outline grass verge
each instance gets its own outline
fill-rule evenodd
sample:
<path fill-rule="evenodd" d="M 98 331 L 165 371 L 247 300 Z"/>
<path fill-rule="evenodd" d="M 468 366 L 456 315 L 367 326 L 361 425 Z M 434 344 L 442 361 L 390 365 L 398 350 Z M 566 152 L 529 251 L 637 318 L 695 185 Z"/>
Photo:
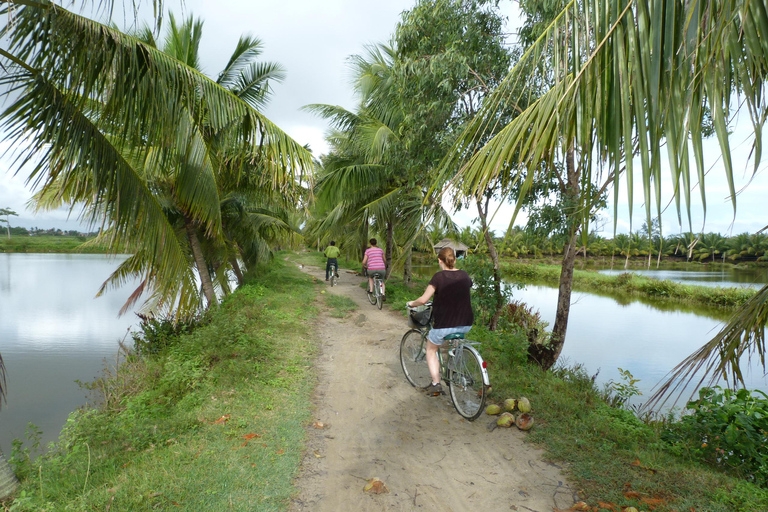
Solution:
<path fill-rule="evenodd" d="M 310 395 L 314 386 L 312 327 L 317 314 L 315 299 L 319 290 L 313 279 L 279 258 L 211 312 L 197 328 L 179 335 L 156 332 L 156 346 L 151 357 L 131 357 L 120 369 L 107 371 L 92 387 L 101 391 L 104 408 L 72 413 L 58 443 L 43 456 L 34 459 L 28 452 L 15 452 L 10 459 L 23 483 L 20 492 L 9 507 L 13 512 L 75 510 L 145 511 L 154 510 L 203 510 L 208 511 L 285 510 L 293 491 L 292 482 L 302 457 L 306 424 L 310 419 Z"/>

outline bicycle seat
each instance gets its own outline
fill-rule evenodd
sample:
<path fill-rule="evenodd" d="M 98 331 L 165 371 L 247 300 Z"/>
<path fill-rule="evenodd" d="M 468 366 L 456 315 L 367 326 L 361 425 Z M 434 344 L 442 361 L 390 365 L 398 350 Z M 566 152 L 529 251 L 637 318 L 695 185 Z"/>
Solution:
<path fill-rule="evenodd" d="M 465 334 L 463 333 L 453 333 L 444 337 L 444 340 L 465 339 Z"/>

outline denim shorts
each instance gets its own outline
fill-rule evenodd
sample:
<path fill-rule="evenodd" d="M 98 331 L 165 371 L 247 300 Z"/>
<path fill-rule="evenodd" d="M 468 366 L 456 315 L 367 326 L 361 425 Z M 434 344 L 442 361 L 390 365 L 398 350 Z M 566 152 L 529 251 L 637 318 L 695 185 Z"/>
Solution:
<path fill-rule="evenodd" d="M 472 326 L 458 326 L 460 327 L 438 328 L 434 328 L 430 330 L 427 336 L 428 340 L 434 344 L 439 346 L 443 344 L 445 336 L 455 333 L 461 333 L 465 334 L 469 332 Z"/>

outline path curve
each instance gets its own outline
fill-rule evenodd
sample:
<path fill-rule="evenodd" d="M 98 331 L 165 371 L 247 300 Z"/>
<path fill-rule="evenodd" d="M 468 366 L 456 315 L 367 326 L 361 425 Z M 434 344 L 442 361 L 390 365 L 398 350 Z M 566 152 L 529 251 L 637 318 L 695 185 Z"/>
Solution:
<path fill-rule="evenodd" d="M 363 278 L 341 268 L 339 285 L 326 287 L 326 293 L 349 296 L 359 308 L 344 320 L 321 314 L 316 330 L 320 349 L 317 359 L 318 382 L 313 401 L 316 423 L 308 428 L 308 445 L 296 483 L 299 492 L 291 502 L 290 511 L 334 512 L 357 511 L 448 511 L 503 510 L 545 512 L 572 507 L 577 495 L 566 481 L 560 467 L 544 461 L 542 451 L 523 441 L 525 433 L 513 428 L 488 431 L 489 418 L 485 415 L 471 423 L 456 413 L 448 397 L 428 398 L 406 382 L 399 364 L 399 342 L 408 325 L 402 315 L 385 307 L 381 311 L 370 305 L 360 284 Z M 389 491 L 378 495 L 364 492 L 365 483 L 375 477 L 383 481 Z M 324 268 L 304 266 L 303 270 L 324 283 Z"/>

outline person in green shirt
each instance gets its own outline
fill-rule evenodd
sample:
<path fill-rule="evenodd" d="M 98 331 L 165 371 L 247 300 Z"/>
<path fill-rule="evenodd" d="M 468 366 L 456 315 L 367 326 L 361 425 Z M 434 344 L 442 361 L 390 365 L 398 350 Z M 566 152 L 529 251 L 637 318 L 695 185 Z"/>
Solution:
<path fill-rule="evenodd" d="M 324 254 L 327 258 L 326 272 L 326 276 L 325 280 L 328 282 L 332 266 L 334 272 L 338 273 L 338 269 L 337 258 L 339 256 L 340 252 L 339 248 L 335 246 L 335 241 L 331 241 L 329 246 L 325 249 Z"/>

